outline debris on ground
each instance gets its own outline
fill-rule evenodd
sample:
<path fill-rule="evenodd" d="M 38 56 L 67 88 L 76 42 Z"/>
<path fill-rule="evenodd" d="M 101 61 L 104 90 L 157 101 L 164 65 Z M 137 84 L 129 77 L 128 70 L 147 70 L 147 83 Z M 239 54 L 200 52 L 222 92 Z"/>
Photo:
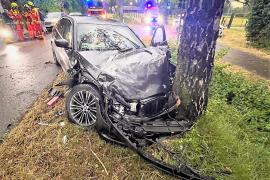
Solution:
<path fill-rule="evenodd" d="M 65 126 L 65 122 L 60 122 L 60 126 L 63 127 Z"/>
<path fill-rule="evenodd" d="M 63 97 L 63 92 L 62 92 L 59 90 L 52 88 L 50 88 L 48 92 L 51 96 L 56 97 L 56 96 Z"/>
<path fill-rule="evenodd" d="M 43 64 L 56 64 L 52 62 L 52 61 L 48 61 Z"/>
<path fill-rule="evenodd" d="M 8 124 L 7 127 L 7 129 L 11 129 L 12 125 L 13 124 Z"/>
<path fill-rule="evenodd" d="M 90 146 L 90 150 L 94 156 L 95 156 L 102 166 L 107 175 L 109 175 L 109 174 L 104 164 L 97 155 L 91 148 Z"/>
<path fill-rule="evenodd" d="M 59 100 L 59 99 L 63 97 L 63 92 L 60 91 L 53 88 L 51 88 L 51 90 L 50 88 L 48 92 L 52 97 L 47 103 L 48 106 L 54 106 Z"/>
<path fill-rule="evenodd" d="M 54 113 L 56 114 L 54 115 L 58 116 L 62 116 L 66 113 L 63 111 L 58 111 Z"/>
<path fill-rule="evenodd" d="M 49 106 L 53 106 L 54 105 L 59 101 L 60 97 L 56 96 L 57 97 L 53 97 L 47 104 Z"/>
<path fill-rule="evenodd" d="M 67 135 L 63 136 L 62 140 L 63 142 L 63 144 L 67 144 L 68 140 Z"/>
<path fill-rule="evenodd" d="M 42 122 L 39 122 L 38 125 L 45 126 L 52 126 L 50 124 Z"/>

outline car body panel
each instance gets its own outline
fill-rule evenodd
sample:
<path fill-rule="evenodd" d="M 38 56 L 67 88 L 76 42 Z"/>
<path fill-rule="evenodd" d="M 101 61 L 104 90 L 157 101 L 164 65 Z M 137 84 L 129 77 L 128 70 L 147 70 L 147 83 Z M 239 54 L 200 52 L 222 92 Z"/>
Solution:
<path fill-rule="evenodd" d="M 68 50 L 60 47 L 57 47 L 54 41 L 55 39 L 54 37 L 53 40 L 51 42 L 52 47 L 54 52 L 55 52 L 56 57 L 58 60 L 58 62 L 61 66 L 64 71 L 67 72 L 67 70 L 71 67 L 70 62 L 70 56 L 68 56 Z M 56 31 L 56 33 L 60 33 L 58 32 Z"/>
<path fill-rule="evenodd" d="M 103 85 L 107 88 L 116 92 L 123 97 L 128 100 L 135 100 L 144 99 L 157 94 L 166 94 L 169 90 L 169 85 L 170 81 L 168 75 L 168 61 L 165 53 L 157 48 L 150 47 L 150 48 L 141 49 L 137 49 L 126 53 L 118 54 L 117 51 L 97 52 L 94 51 L 90 52 L 79 52 L 82 57 L 90 63 L 84 64 L 84 66 L 93 76 L 99 83 Z"/>
<path fill-rule="evenodd" d="M 105 86 L 112 89 L 124 98 L 130 100 L 136 100 L 145 99 L 154 95 L 162 94 L 166 94 L 169 89 L 168 64 L 168 60 L 166 58 L 166 54 L 162 51 L 155 48 L 149 48 L 145 49 L 139 49 L 129 52 L 122 54 L 117 55 L 116 57 L 111 59 L 101 68 L 102 72 L 97 80 L 102 84 L 106 84 Z M 109 76 L 114 78 L 105 78 Z"/>

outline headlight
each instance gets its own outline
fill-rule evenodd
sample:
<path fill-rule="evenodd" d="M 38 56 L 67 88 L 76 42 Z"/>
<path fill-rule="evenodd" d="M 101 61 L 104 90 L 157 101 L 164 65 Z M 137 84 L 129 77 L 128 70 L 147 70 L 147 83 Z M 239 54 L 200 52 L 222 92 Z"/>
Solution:
<path fill-rule="evenodd" d="M 12 32 L 6 28 L 1 28 L 0 31 L 0 37 L 5 38 L 12 38 Z"/>
<path fill-rule="evenodd" d="M 163 16 L 161 15 L 159 15 L 157 19 L 157 21 L 159 24 L 163 24 L 164 23 Z"/>

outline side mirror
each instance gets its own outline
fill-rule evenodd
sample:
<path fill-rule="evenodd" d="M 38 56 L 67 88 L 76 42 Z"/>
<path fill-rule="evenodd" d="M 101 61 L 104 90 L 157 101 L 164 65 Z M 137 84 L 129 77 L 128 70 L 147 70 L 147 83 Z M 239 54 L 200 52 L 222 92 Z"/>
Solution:
<path fill-rule="evenodd" d="M 159 26 L 155 31 L 150 45 L 154 47 L 160 46 L 164 46 L 168 45 L 166 38 L 166 34 L 164 26 Z"/>
<path fill-rule="evenodd" d="M 63 39 L 57 39 L 56 38 L 55 43 L 57 47 L 66 48 L 66 49 L 71 48 L 69 46 L 69 42 L 67 40 Z"/>

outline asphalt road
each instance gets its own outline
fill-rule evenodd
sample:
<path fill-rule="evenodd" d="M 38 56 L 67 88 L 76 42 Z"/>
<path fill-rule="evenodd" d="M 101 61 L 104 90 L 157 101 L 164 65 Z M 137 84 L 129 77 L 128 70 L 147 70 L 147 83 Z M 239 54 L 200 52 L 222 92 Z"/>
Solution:
<path fill-rule="evenodd" d="M 60 69 L 57 65 L 51 63 L 53 60 L 49 42 L 48 37 L 44 40 L 37 40 L 10 44 L 0 49 L 0 119 L 0 137 L 4 135 L 8 127 L 18 121 L 25 112 L 27 108 L 31 105 L 40 93 L 54 80 Z"/>
<path fill-rule="evenodd" d="M 259 76 L 265 79 L 270 80 L 270 59 L 262 58 L 249 53 L 243 52 L 240 50 L 230 48 L 225 46 L 221 44 L 217 44 L 217 49 L 224 48 L 229 48 L 229 52 L 224 56 L 222 60 L 226 62 L 228 62 L 234 65 L 240 66 L 242 68 Z"/>

